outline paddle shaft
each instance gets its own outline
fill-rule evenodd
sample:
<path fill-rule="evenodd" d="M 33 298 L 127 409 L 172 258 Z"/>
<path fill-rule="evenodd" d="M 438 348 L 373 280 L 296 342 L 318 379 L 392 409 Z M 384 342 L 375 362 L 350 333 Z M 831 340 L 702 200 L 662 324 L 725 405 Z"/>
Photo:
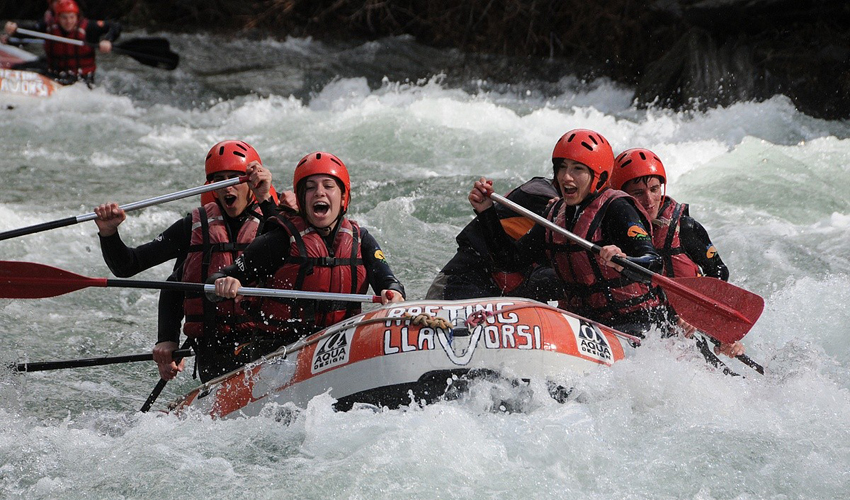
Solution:
<path fill-rule="evenodd" d="M 21 28 L 17 28 L 16 33 L 20 33 L 24 35 L 32 36 L 58 42 L 70 44 L 80 46 L 91 45 L 95 44 L 90 44 L 81 40 L 72 39 L 32 30 Z"/>
<path fill-rule="evenodd" d="M 126 212 L 140 209 L 224 188 L 248 181 L 250 177 L 246 175 L 200 186 L 119 206 Z M 74 216 L 17 229 L 7 231 L 0 233 L 0 241 L 16 237 L 68 226 L 96 219 L 97 215 L 93 212 Z"/>
<path fill-rule="evenodd" d="M 629 269 L 650 279 L 655 284 L 662 287 L 667 293 L 674 293 L 731 318 L 751 325 L 752 321 L 734 309 L 716 301 L 673 280 L 645 268 L 627 259 L 616 256 L 611 260 L 616 264 Z M 596 254 L 600 253 L 603 248 L 580 237 L 537 214 L 493 192 L 490 197 L 494 200 L 548 228 L 559 233 L 583 248 Z"/>
<path fill-rule="evenodd" d="M 761 364 L 751 359 L 748 355 L 743 354 L 736 356 L 735 360 L 737 359 L 746 365 L 752 368 L 760 374 L 763 375 L 765 374 L 764 368 Z M 721 342 L 708 335 L 704 335 L 705 339 L 706 338 L 716 346 L 720 347 Z"/>
<path fill-rule="evenodd" d="M 159 396 L 166 385 L 168 380 L 161 377 L 160 379 L 149 395 L 139 411 L 145 413 L 149 411 L 153 404 Z M 188 338 L 182 345 L 180 349 L 173 352 L 172 357 L 176 364 L 180 362 L 181 357 L 176 356 L 177 353 L 182 351 L 193 345 L 193 338 Z"/>
<path fill-rule="evenodd" d="M 318 292 L 248 287 L 240 287 L 237 293 L 243 296 L 252 296 L 297 299 L 327 300 L 351 302 L 381 303 L 381 297 L 373 295 Z M 215 294 L 215 285 L 195 283 L 162 281 L 146 281 L 102 278 L 98 279 L 94 278 L 102 284 L 95 284 L 91 286 L 154 289 L 163 289 L 198 293 Z"/>
<path fill-rule="evenodd" d="M 104 365 L 153 360 L 152 353 L 128 355 L 110 357 L 88 358 L 68 360 L 41 362 L 34 362 L 20 363 L 10 366 L 14 371 L 21 372 L 26 372 L 45 371 L 63 369 Z M 177 360 L 195 355 L 190 349 L 174 350 L 173 357 Z"/>
<path fill-rule="evenodd" d="M 141 39 L 134 39 L 129 41 L 120 43 L 114 43 L 112 49 L 113 52 L 127 55 L 146 65 L 160 67 L 167 69 L 175 69 L 179 60 L 179 56 L 166 48 L 149 53 L 146 51 L 139 51 L 138 48 L 126 48 L 135 40 L 137 41 Z M 99 44 L 92 43 L 74 39 L 67 38 L 22 28 L 18 28 L 15 32 L 57 42 L 80 46 L 86 46 L 97 47 Z"/>

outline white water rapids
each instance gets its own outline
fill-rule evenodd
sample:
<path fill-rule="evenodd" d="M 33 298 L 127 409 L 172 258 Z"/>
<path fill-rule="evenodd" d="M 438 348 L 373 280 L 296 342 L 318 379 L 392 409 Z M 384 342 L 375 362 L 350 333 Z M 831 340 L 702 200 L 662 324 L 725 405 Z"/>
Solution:
<path fill-rule="evenodd" d="M 766 377 L 733 360 L 729 365 L 746 378 L 714 373 L 681 342 L 650 340 L 628 360 L 575 379 L 579 400 L 560 405 L 539 389 L 523 413 L 493 410 L 491 392 L 507 390 L 481 383 L 463 400 L 384 411 L 363 408 L 334 413 L 330 396 L 315 398 L 305 410 L 270 408 L 267 416 L 218 421 L 194 414 L 184 418 L 137 411 L 159 377 L 152 362 L 16 375 L 0 370 L 0 498 L 424 498 L 695 498 L 844 498 L 850 488 L 850 307 L 850 123 L 818 120 L 798 113 L 785 97 L 694 113 L 635 109 L 631 90 L 602 81 L 516 82 L 504 86 L 472 78 L 434 75 L 447 61 L 403 38 L 343 48 L 308 40 L 254 41 L 183 35 L 169 37 L 184 59 L 174 73 L 151 69 L 119 56 L 101 57 L 100 88 L 69 87 L 47 100 L 4 102 L 0 114 L 0 231 L 90 212 L 101 201 L 128 203 L 202 184 L 204 154 L 216 141 L 240 137 L 256 147 L 279 188 L 288 188 L 296 160 L 315 149 L 333 152 L 349 165 L 353 186 L 351 215 L 375 235 L 411 298 L 422 298 L 435 274 L 455 252 L 454 236 L 473 216 L 465 195 L 476 177 L 492 177 L 501 193 L 531 177 L 549 173 L 551 148 L 564 131 L 580 127 L 601 131 L 618 150 L 647 146 L 662 158 L 670 176 L 669 195 L 691 205 L 691 214 L 705 225 L 731 272 L 731 281 L 765 297 L 765 313 L 745 339 L 749 355 L 767 367 Z M 44 300 L 0 300 L 0 364 L 148 352 L 155 341 L 157 291 L 92 288 Z M 38 262 L 92 277 L 111 277 L 101 257 L 94 222 L 0 242 L 0 259 Z M 145 243 L 196 205 L 194 198 L 132 212 L 120 231 L 130 245 Z M 186 372 L 167 386 L 155 409 L 196 386 Z M 160 281 L 170 273 L 170 262 L 135 277 Z M 416 63 L 425 54 L 436 58 L 426 69 Z"/>

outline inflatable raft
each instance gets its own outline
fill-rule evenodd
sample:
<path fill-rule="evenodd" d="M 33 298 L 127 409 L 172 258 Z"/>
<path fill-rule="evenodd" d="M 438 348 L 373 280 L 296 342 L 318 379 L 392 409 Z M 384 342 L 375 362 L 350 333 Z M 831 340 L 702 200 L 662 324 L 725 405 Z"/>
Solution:
<path fill-rule="evenodd" d="M 0 44 L 0 96 L 15 96 L 48 97 L 62 86 L 48 77 L 32 71 L 12 69 L 15 65 L 31 62 L 37 59 L 35 55 L 13 46 L 4 45 Z"/>
<path fill-rule="evenodd" d="M 257 415 L 268 402 L 293 403 L 303 408 L 313 397 L 327 392 L 337 400 L 336 409 L 347 410 L 356 402 L 392 407 L 418 402 L 431 402 L 443 396 L 456 381 L 470 377 L 495 375 L 515 381 L 544 380 L 550 384 L 550 394 L 557 398 L 567 392 L 557 383 L 570 377 L 613 364 L 624 358 L 624 352 L 636 339 L 562 310 L 528 299 L 499 297 L 458 301 L 415 301 L 393 304 L 353 317 L 279 350 L 238 370 L 207 382 L 170 405 L 171 410 L 179 412 L 192 408 L 215 417 L 238 415 Z"/>

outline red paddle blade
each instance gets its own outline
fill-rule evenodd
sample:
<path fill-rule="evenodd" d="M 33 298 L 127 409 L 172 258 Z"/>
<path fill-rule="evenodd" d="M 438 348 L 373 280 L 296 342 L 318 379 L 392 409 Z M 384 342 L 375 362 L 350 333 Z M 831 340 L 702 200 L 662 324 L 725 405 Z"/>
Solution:
<path fill-rule="evenodd" d="M 0 261 L 0 298 L 43 298 L 57 296 L 84 288 L 94 286 L 106 287 L 106 278 L 91 278 L 82 276 L 60 269 L 36 263 L 9 261 Z"/>
<path fill-rule="evenodd" d="M 759 318 L 764 308 L 764 299 L 758 295 L 716 278 L 704 277 L 677 278 L 672 279 L 661 277 L 665 279 L 652 281 L 663 288 L 671 305 L 684 320 L 714 338 L 724 343 L 729 343 L 739 340 L 745 336 Z"/>

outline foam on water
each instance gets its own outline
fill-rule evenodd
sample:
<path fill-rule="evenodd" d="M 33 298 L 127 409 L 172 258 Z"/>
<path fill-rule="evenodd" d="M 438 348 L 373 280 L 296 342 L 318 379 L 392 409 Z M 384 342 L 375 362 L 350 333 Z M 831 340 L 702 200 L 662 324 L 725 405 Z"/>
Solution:
<path fill-rule="evenodd" d="M 0 373 L 0 498 L 296 497 L 367 498 L 838 498 L 849 488 L 850 449 L 846 419 L 850 411 L 848 364 L 850 204 L 844 188 L 850 181 L 850 124 L 804 117 L 784 97 L 701 112 L 634 109 L 630 91 L 605 81 L 584 82 L 568 76 L 553 83 L 468 81 L 410 66 L 410 78 L 382 77 L 376 67 L 395 72 L 425 54 L 434 68 L 455 56 L 431 52 L 404 38 L 342 48 L 308 40 L 227 40 L 199 35 L 168 36 L 184 57 L 180 70 L 165 74 L 116 57 L 103 64 L 103 87 L 92 92 L 77 86 L 60 91 L 56 98 L 3 109 L 0 208 L 0 231 L 89 212 L 101 201 L 127 203 L 202 184 L 203 157 L 212 143 L 242 137 L 256 147 L 280 189 L 288 188 L 296 160 L 312 150 L 327 150 L 340 156 L 352 170 L 352 213 L 379 241 L 411 298 L 421 298 L 436 273 L 455 251 L 454 235 L 473 217 L 466 196 L 474 179 L 489 175 L 502 193 L 534 175 L 549 175 L 552 144 L 570 127 L 599 129 L 618 150 L 648 146 L 663 158 L 670 180 L 668 195 L 692 204 L 691 213 L 706 226 L 732 273 L 732 281 L 765 297 L 766 311 L 745 340 L 752 357 L 768 367 L 765 378 L 734 360 L 728 365 L 747 378 L 725 377 L 708 369 L 686 340 L 650 340 L 625 362 L 564 381 L 577 389 L 566 405 L 550 399 L 541 383 L 520 389 L 482 381 L 460 400 L 390 411 L 365 406 L 337 414 L 328 395 L 314 399 L 307 408 L 269 406 L 259 418 L 217 421 L 195 414 L 183 418 L 135 412 L 158 379 L 153 365 L 141 363 L 19 375 Z M 156 338 L 156 291 L 87 289 L 47 300 L 0 300 L 1 363 L 147 352 Z M 0 242 L 2 259 L 39 262 L 89 276 L 108 276 L 92 222 Z M 132 212 L 120 232 L 131 246 L 148 241 L 196 205 L 195 198 Z M 191 389 L 196 384 L 186 372 L 167 386 L 157 406 Z M 164 280 L 172 267 L 168 262 L 137 277 Z M 388 47 L 399 58 L 387 63 Z"/>

